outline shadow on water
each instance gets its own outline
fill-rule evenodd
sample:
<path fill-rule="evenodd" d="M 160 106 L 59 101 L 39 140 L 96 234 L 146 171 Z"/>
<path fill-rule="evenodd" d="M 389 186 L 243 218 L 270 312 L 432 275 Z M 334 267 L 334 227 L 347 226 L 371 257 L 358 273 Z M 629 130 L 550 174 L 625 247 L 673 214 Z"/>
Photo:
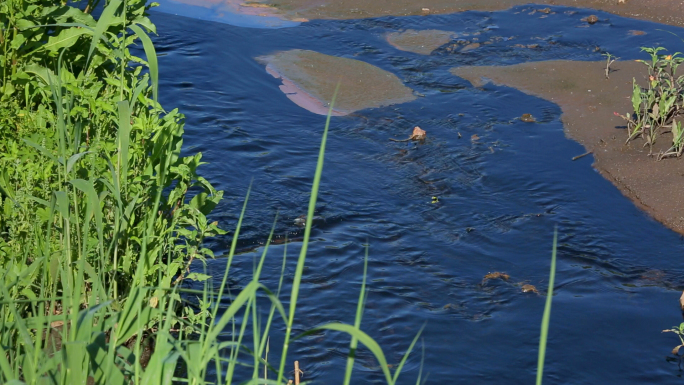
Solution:
<path fill-rule="evenodd" d="M 559 226 L 558 273 L 545 370 L 549 383 L 680 383 L 676 365 L 664 361 L 675 340 L 659 332 L 678 322 L 677 291 L 684 288 L 684 272 L 678 259 L 684 248 L 683 238 L 650 219 L 591 168 L 591 157 L 570 161 L 584 149 L 564 136 L 558 106 L 510 88 L 489 85 L 477 90 L 447 72 L 453 65 L 506 64 L 549 59 L 602 60 L 601 53 L 607 51 L 626 60 L 638 57 L 640 45 L 677 46 L 679 39 L 657 30 L 658 25 L 585 10 L 557 7 L 547 19 L 527 14 L 527 6 L 504 12 L 472 12 L 441 16 L 369 19 L 357 21 L 316 21 L 278 30 L 242 28 L 155 13 L 153 17 L 161 34 L 156 40 L 161 66 L 162 104 L 179 107 L 187 116 L 186 150 L 204 152 L 204 175 L 227 194 L 214 217 L 225 228 L 233 228 L 249 180 L 254 176 L 254 185 L 233 277 L 235 289 L 247 281 L 276 211 L 282 218 L 276 230 L 280 244 L 272 245 L 266 285 L 276 287 L 285 236 L 295 240 L 287 245 L 290 257 L 298 254 L 300 230 L 293 221 L 305 212 L 324 119 L 298 107 L 277 89 L 279 85 L 253 58 L 281 50 L 299 48 L 359 59 L 394 73 L 423 97 L 409 103 L 355 113 L 332 120 L 317 215 L 298 311 L 297 332 L 328 321 L 352 322 L 363 266 L 363 245 L 370 244 L 369 295 L 363 326 L 385 349 L 391 364 L 397 364 L 413 335 L 425 321 L 426 369 L 433 383 L 529 383 L 534 379 L 543 296 L 521 292 L 521 283 L 531 283 L 545 293 L 554 224 Z M 319 334 L 294 343 L 292 357 L 301 360 L 307 379 L 324 382 L 343 376 L 348 340 L 334 334 Z M 458 36 L 428 56 L 400 51 L 388 45 L 383 34 L 410 28 L 452 30 Z M 355 381 L 382 381 L 369 352 L 361 351 Z M 428 140 L 422 144 L 389 142 L 389 138 L 407 137 L 416 124 L 428 132 Z M 466 53 L 448 49 L 474 39 L 493 42 Z M 402 383 L 414 381 L 421 357 L 414 355 L 407 365 Z M 483 275 L 493 271 L 506 271 L 512 280 L 482 282 Z M 592 12 L 607 20 L 588 28 L 579 20 Z M 219 258 L 207 264 L 214 275 L 221 275 L 225 261 Z M 228 248 L 229 237 L 211 244 L 217 255 Z M 525 112 L 537 117 L 537 123 L 525 123 L 518 119 Z M 647 30 L 647 35 L 634 36 L 629 30 Z M 272 346 L 278 346 L 281 335 L 272 335 Z M 295 264 L 288 265 L 287 274 L 291 277 Z"/>

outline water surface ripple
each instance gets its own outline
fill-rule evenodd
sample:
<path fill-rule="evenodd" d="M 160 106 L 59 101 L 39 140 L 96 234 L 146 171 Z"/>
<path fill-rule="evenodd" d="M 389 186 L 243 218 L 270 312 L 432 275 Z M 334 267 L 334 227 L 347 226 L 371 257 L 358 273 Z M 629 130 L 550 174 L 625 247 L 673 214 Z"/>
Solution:
<path fill-rule="evenodd" d="M 437 16 L 312 22 L 281 30 L 243 28 L 158 13 L 152 15 L 161 35 L 155 39 L 160 55 L 161 103 L 176 107 L 187 115 L 185 150 L 204 152 L 203 175 L 227 194 L 213 216 L 225 228 L 233 228 L 250 179 L 255 179 L 232 279 L 233 291 L 246 283 L 277 211 L 281 215 L 275 231 L 280 239 L 289 236 L 287 280 L 292 278 L 302 230 L 292 222 L 305 211 L 325 118 L 298 107 L 277 89 L 280 84 L 253 58 L 288 49 L 306 49 L 365 61 L 393 73 L 423 96 L 410 103 L 363 111 L 332 120 L 317 215 L 295 325 L 297 333 L 331 320 L 352 323 L 363 267 L 364 244 L 370 244 L 368 304 L 362 327 L 385 348 L 390 364 L 396 365 L 416 332 L 425 323 L 425 368 L 431 383 L 532 383 L 536 366 L 539 327 L 545 296 L 521 293 L 519 283 L 530 283 L 546 291 L 553 227 L 559 225 L 559 260 L 546 367 L 547 383 L 681 383 L 677 366 L 664 360 L 677 338 L 660 332 L 680 321 L 676 301 L 684 284 L 684 272 L 679 259 L 684 249 L 683 238 L 650 219 L 591 168 L 591 157 L 569 161 L 584 148 L 564 137 L 558 106 L 509 88 L 489 85 L 477 90 L 447 72 L 456 65 L 500 65 L 548 59 L 600 60 L 606 51 L 627 60 L 640 57 L 638 46 L 660 44 L 675 48 L 680 40 L 656 29 L 682 30 L 586 10 L 556 7 L 547 18 L 529 14 L 530 6 L 495 13 L 479 12 Z M 306 379 L 328 384 L 343 377 L 348 338 L 336 333 L 322 333 L 293 343 L 290 357 L 301 361 Z M 437 29 L 455 32 L 462 39 L 493 42 L 464 54 L 441 47 L 428 56 L 397 50 L 385 42 L 384 34 L 409 29 Z M 361 349 L 354 382 L 382 382 L 377 365 L 368 351 Z M 284 244 L 271 245 L 264 279 L 267 286 L 276 288 Z M 425 144 L 392 143 L 387 139 L 407 137 L 416 124 L 429 133 Z M 420 347 L 409 361 L 399 383 L 414 383 L 420 363 Z M 482 283 L 482 276 L 493 271 L 506 271 L 512 281 Z M 207 265 L 213 275 L 221 276 L 226 261 L 220 257 Z M 218 256 L 228 249 L 230 236 L 211 242 Z M 588 28 L 579 19 L 593 13 L 606 20 Z M 531 125 L 516 119 L 529 112 L 539 120 Z M 279 345 L 283 325 L 271 337 L 271 347 Z M 629 30 L 647 30 L 647 35 L 633 36 Z"/>

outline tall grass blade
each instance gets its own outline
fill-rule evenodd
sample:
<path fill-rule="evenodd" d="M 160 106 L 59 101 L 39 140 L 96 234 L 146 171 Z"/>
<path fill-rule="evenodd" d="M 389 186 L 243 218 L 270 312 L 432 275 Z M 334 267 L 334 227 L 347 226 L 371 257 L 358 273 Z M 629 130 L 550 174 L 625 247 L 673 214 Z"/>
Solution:
<path fill-rule="evenodd" d="M 298 260 L 291 291 L 290 302 L 286 332 L 278 375 L 277 382 L 282 382 L 289 344 L 299 291 L 302 276 L 311 232 L 311 228 L 314 216 L 318 192 L 323 168 L 325 151 L 328 131 L 333 109 L 338 91 L 340 86 L 340 82 L 338 82 L 331 101 L 321 142 L 317 164 L 312 187 L 308 209 L 302 246 Z"/>
<path fill-rule="evenodd" d="M 150 38 L 139 26 L 134 24 L 130 26 L 130 27 L 140 39 L 142 42 L 145 53 L 147 57 L 147 61 L 150 73 L 151 80 L 153 89 L 153 100 L 157 103 L 158 93 L 158 67 L 157 56 L 156 51 L 152 42 Z"/>
<path fill-rule="evenodd" d="M 128 102 L 124 100 L 117 103 L 118 105 L 119 129 L 117 133 L 118 162 L 119 168 L 119 176 L 121 179 L 121 187 L 125 190 L 128 177 L 128 157 L 131 126 L 130 123 L 130 110 Z"/>
<path fill-rule="evenodd" d="M 421 361 L 418 375 L 416 383 L 416 385 L 420 385 L 421 383 L 422 375 L 424 366 L 425 352 L 425 348 L 424 341 L 421 341 L 422 354 L 421 355 Z"/>
<path fill-rule="evenodd" d="M 86 62 L 90 63 L 91 58 L 94 51 L 101 37 L 112 23 L 114 19 L 114 15 L 117 10 L 122 3 L 122 0 L 111 0 L 105 8 L 102 13 L 99 19 L 93 32 L 93 36 L 89 50 Z"/>
<path fill-rule="evenodd" d="M 221 283 L 218 293 L 219 297 L 223 295 L 226 285 L 228 278 L 228 276 L 237 245 L 241 227 L 242 221 L 244 217 L 249 198 L 251 192 L 252 182 L 251 180 L 248 188 L 238 221 L 235 232 L 232 239 L 230 248 L 228 258 L 226 262 L 226 268 Z M 217 314 L 218 312 L 219 306 L 215 306 L 212 315 L 212 319 L 216 319 Z"/>
<path fill-rule="evenodd" d="M 409 356 L 427 324 L 426 322 L 421 328 L 405 353 L 395 371 L 393 379 L 393 385 L 397 381 L 400 374 Z"/>
<path fill-rule="evenodd" d="M 366 290 L 367 267 L 368 263 L 368 247 L 365 248 L 364 268 L 362 284 L 357 305 L 354 327 L 360 330 L 360 326 L 365 305 L 365 300 L 367 295 Z M 344 385 L 349 385 L 354 364 L 356 350 L 358 345 L 358 341 L 356 337 L 352 336 L 350 347 L 345 374 Z"/>
<path fill-rule="evenodd" d="M 394 384 L 393 377 L 390 372 L 386 358 L 382 350 L 376 341 L 374 340 L 364 332 L 354 327 L 355 326 L 339 323 L 329 323 L 324 325 L 317 327 L 298 336 L 297 339 L 321 330 L 331 330 L 344 332 L 355 338 L 365 346 L 372 352 L 379 364 L 388 385 Z M 415 343 L 415 338 L 414 341 L 411 346 Z"/>
<path fill-rule="evenodd" d="M 542 320 L 539 347 L 538 363 L 537 370 L 536 385 L 541 385 L 542 381 L 545 357 L 548 332 L 550 319 L 553 291 L 555 279 L 556 261 L 557 239 L 557 229 L 555 229 L 554 234 L 551 265 L 549 282 L 545 307 Z"/>

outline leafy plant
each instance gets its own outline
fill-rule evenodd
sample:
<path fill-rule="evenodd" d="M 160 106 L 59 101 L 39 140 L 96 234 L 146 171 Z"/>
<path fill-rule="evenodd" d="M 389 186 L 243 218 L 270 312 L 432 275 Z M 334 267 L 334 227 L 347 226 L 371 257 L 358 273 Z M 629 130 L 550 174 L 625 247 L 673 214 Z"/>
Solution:
<path fill-rule="evenodd" d="M 354 324 L 330 323 L 290 339 L 311 230 L 310 222 L 306 227 L 302 250 L 297 261 L 295 278 L 289 300 L 290 306 L 287 311 L 280 300 L 286 261 L 286 247 L 283 257 L 280 280 L 276 292 L 264 287 L 260 279 L 275 227 L 274 223 L 252 278 L 220 314 L 220 305 L 225 296 L 228 278 L 249 196 L 248 192 L 233 237 L 220 287 L 216 292 L 210 280 L 204 281 L 201 291 L 172 286 L 163 280 L 156 286 L 134 285 L 122 307 L 108 296 L 103 273 L 88 266 L 85 258 L 71 259 L 69 247 L 61 248 L 56 268 L 65 280 L 58 297 L 56 286 L 46 284 L 47 274 L 40 275 L 38 298 L 17 298 L 8 294 L 18 286 L 0 279 L 0 382 L 11 384 L 115 384 L 169 384 L 174 383 L 203 384 L 210 380 L 218 384 L 229 384 L 236 381 L 257 384 L 284 384 L 289 343 L 313 332 L 339 331 L 351 336 L 345 383 L 348 383 L 359 343 L 368 348 L 377 360 L 388 384 L 395 384 L 420 334 L 414 338 L 396 369 L 393 373 L 380 346 L 359 328 L 366 296 L 367 248 L 363 280 Z M 86 194 L 85 214 L 77 225 L 71 218 L 80 218 L 73 206 L 68 206 L 69 194 L 57 190 L 50 201 L 46 240 L 51 241 L 52 223 L 61 224 L 64 231 L 88 234 L 94 217 L 96 233 L 101 231 L 101 201 L 92 184 L 73 181 L 74 185 Z M 272 368 L 265 357 L 272 326 L 280 318 L 287 328 L 279 369 Z M 147 261 L 152 241 L 162 190 L 157 188 L 155 202 L 143 221 L 149 230 L 143 236 L 140 258 Z M 324 131 L 309 204 L 310 214 L 314 212 L 322 172 L 326 138 L 330 120 L 329 114 Z M 158 326 L 149 331 L 152 351 L 146 366 L 142 364 L 143 329 L 152 322 Z M 180 302 L 189 307 L 192 296 L 196 298 L 200 312 L 181 318 L 174 312 Z M 269 309 L 264 328 L 258 307 L 260 299 L 268 301 Z M 78 255 L 102 252 L 104 240 L 100 239 Z M 147 267 L 139 262 L 134 277 L 139 283 Z M 81 289 L 88 284 L 94 288 L 83 302 Z M 185 369 L 184 378 L 175 377 L 175 368 L 180 364 Z M 40 267 L 45 270 L 53 267 L 42 254 Z M 163 185 L 165 167 L 159 167 L 158 185 Z M 173 141 L 167 139 L 159 148 L 173 148 Z M 275 374 L 277 381 L 266 379 L 268 371 Z M 165 160 L 173 153 L 161 151 Z M 172 256 L 175 250 L 166 248 L 165 253 Z M 73 237 L 65 236 L 60 239 L 68 243 Z M 42 310 L 47 305 L 51 309 L 45 315 Z M 250 325 L 252 340 L 247 338 Z M 55 303 L 62 305 L 56 313 Z M 264 378 L 259 377 L 263 366 Z M 174 330 L 173 325 L 183 326 Z"/>
<path fill-rule="evenodd" d="M 674 122 L 675 118 L 682 113 L 682 108 L 684 104 L 684 93 L 683 88 L 684 76 L 676 76 L 678 67 L 684 62 L 684 58 L 678 56 L 679 52 L 669 55 L 659 54 L 666 49 L 662 47 L 650 48 L 642 47 L 642 50 L 650 55 L 650 61 L 644 60 L 636 60 L 647 66 L 648 74 L 648 88 L 641 87 L 633 79 L 633 91 L 631 99 L 633 111 L 624 115 L 614 114 L 626 120 L 628 124 L 628 137 L 626 143 L 638 137 L 643 138 L 649 147 L 649 155 L 652 154 L 653 146 L 658 136 L 666 132 L 666 127 L 677 127 Z M 671 149 L 666 152 L 668 156 L 676 155 L 681 157 L 681 153 Z M 666 157 L 664 153 L 657 156 L 659 160 Z M 677 145 L 676 137 L 673 141 L 675 148 Z M 677 136 L 673 130 L 673 136 Z"/>
<path fill-rule="evenodd" d="M 663 332 L 673 332 L 679 337 L 681 344 L 677 346 L 672 350 L 672 354 L 677 355 L 679 351 L 683 346 L 684 348 L 684 323 L 682 323 L 678 326 L 674 326 L 670 329 L 663 330 Z"/>
<path fill-rule="evenodd" d="M 156 30 L 145 14 L 149 8 L 143 0 L 109 0 L 97 21 L 89 13 L 98 2 L 89 2 L 84 10 L 44 0 L 13 0 L 0 4 L 3 39 L 0 43 L 0 60 L 4 62 L 0 98 L 0 267 L 9 274 L 0 277 L 8 289 L 8 298 L 19 301 L 49 297 L 59 302 L 38 307 L 23 306 L 16 316 L 6 312 L 6 322 L 17 317 L 35 317 L 59 314 L 70 303 L 62 303 L 69 290 L 81 304 L 71 304 L 72 309 L 89 306 L 91 298 L 110 299 L 113 309 L 123 309 L 135 288 L 147 286 L 169 288 L 185 279 L 203 280 L 209 276 L 188 273 L 190 262 L 213 257 L 212 251 L 202 246 L 204 239 L 225 233 L 206 218 L 223 195 L 198 173 L 202 155 L 179 156 L 183 141 L 183 115 L 176 110 L 167 112 L 157 103 L 158 73 L 156 53 L 148 34 Z M 81 283 L 77 264 L 83 261 L 89 281 Z M 135 44 L 143 46 L 145 58 L 134 56 L 130 50 Z M 165 291 L 141 291 L 151 300 L 158 300 Z M 153 318 L 145 327 L 152 328 L 157 321 Z M 191 309 L 178 307 L 189 316 Z"/>

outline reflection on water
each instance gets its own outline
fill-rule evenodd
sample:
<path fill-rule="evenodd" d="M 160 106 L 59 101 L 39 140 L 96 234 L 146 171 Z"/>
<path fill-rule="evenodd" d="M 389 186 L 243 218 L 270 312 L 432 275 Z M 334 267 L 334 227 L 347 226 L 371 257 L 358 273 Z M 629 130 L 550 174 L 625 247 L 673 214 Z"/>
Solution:
<path fill-rule="evenodd" d="M 252 58 L 292 49 L 304 49 L 361 60 L 393 73 L 423 96 L 404 104 L 361 111 L 332 120 L 315 226 L 299 302 L 296 333 L 329 321 L 353 322 L 363 266 L 363 245 L 370 244 L 368 304 L 362 327 L 383 346 L 391 364 L 397 364 L 414 334 L 425 322 L 425 369 L 433 383 L 530 383 L 535 375 L 540 320 L 545 297 L 521 292 L 520 282 L 546 290 L 553 226 L 559 225 L 559 260 L 546 366 L 549 382 L 586 384 L 609 383 L 679 383 L 676 365 L 664 361 L 675 337 L 659 332 L 679 321 L 678 292 L 684 284 L 684 271 L 678 258 L 684 248 L 681 237 L 648 218 L 591 168 L 591 157 L 570 161 L 584 149 L 564 137 L 558 106 L 508 88 L 489 85 L 477 90 L 447 72 L 450 67 L 468 64 L 508 64 L 532 60 L 563 59 L 598 60 L 603 50 L 628 60 L 637 57 L 640 44 L 674 46 L 676 38 L 656 30 L 658 25 L 613 17 L 598 29 L 576 28 L 589 11 L 552 8 L 557 13 L 541 20 L 520 7 L 508 12 L 474 12 L 444 16 L 369 19 L 360 21 L 317 21 L 282 30 L 246 29 L 156 13 L 163 103 L 187 113 L 187 147 L 205 154 L 204 175 L 227 193 L 214 218 L 225 228 L 233 228 L 249 179 L 255 180 L 235 267 L 231 272 L 235 290 L 247 281 L 276 211 L 282 217 L 276 228 L 281 243 L 271 246 L 264 279 L 267 286 L 276 288 L 285 236 L 295 240 L 288 244 L 287 278 L 292 278 L 301 229 L 294 222 L 306 209 L 324 118 L 296 106 L 279 89 L 280 83 Z M 334 333 L 323 333 L 293 342 L 291 359 L 299 359 L 308 379 L 324 383 L 343 376 L 349 339 Z M 466 53 L 443 46 L 428 56 L 395 50 L 385 41 L 385 34 L 408 29 L 453 31 L 456 39 L 490 43 Z M 368 351 L 361 348 L 354 382 L 383 382 L 376 363 Z M 415 125 L 429 133 L 425 143 L 395 143 L 388 139 L 406 137 Z M 400 383 L 414 383 L 421 360 L 417 353 L 408 362 Z M 485 274 L 496 271 L 508 272 L 512 281 L 482 281 Z M 207 266 L 216 275 L 221 275 L 226 260 L 216 259 Z M 210 245 L 218 255 L 227 249 L 228 237 Z M 538 123 L 520 122 L 523 113 L 533 114 Z M 272 334 L 271 345 L 277 347 L 283 335 Z M 648 30 L 648 35 L 631 35 L 629 30 Z"/>
<path fill-rule="evenodd" d="M 241 27 L 274 28 L 293 27 L 306 20 L 285 20 L 269 7 L 262 7 L 239 0 L 158 0 L 159 6 L 153 9 L 155 11 L 202 20 L 218 22 Z"/>

